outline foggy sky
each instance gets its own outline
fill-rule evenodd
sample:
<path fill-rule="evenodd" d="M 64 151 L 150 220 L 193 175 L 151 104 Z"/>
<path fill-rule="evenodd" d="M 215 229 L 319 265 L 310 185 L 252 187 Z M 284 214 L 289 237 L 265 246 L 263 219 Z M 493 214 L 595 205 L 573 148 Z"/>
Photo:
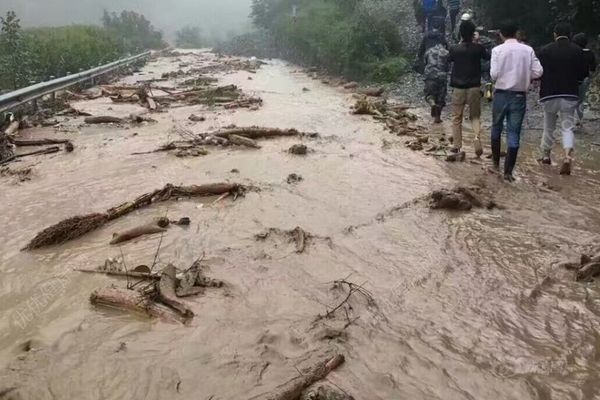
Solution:
<path fill-rule="evenodd" d="M 171 37 L 174 31 L 185 25 L 201 26 L 205 35 L 209 35 L 212 31 L 224 34 L 230 31 L 239 32 L 247 30 L 249 26 L 248 16 L 250 11 L 251 0 L 0 0 L 0 14 L 4 15 L 8 10 L 15 10 L 21 19 L 23 26 L 55 26 L 80 23 L 89 24 L 99 24 L 103 9 L 120 12 L 123 8 L 143 13 L 156 27 L 164 31 L 167 37 Z"/>

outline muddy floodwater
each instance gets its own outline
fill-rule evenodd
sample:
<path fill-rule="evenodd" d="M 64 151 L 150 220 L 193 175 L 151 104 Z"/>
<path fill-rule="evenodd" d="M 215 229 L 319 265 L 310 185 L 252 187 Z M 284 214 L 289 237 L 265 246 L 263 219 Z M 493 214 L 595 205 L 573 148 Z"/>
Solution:
<path fill-rule="evenodd" d="M 23 138 L 71 138 L 76 151 L 29 158 L 10 167 L 33 167 L 28 181 L 20 182 L 13 176 L 0 177 L 0 391 L 14 388 L 5 398 L 28 399 L 247 399 L 268 391 L 296 376 L 306 361 L 330 350 L 346 355 L 346 363 L 326 379 L 357 399 L 600 399 L 600 285 L 575 281 L 572 272 L 555 267 L 556 262 L 575 257 L 600 243 L 600 148 L 590 145 L 599 138 L 590 133 L 579 136 L 577 166 L 572 177 L 558 176 L 558 166 L 543 168 L 534 161 L 540 122 L 531 116 L 515 184 L 509 185 L 485 173 L 484 166 L 469 162 L 452 164 L 405 148 L 403 137 L 393 136 L 369 116 L 351 116 L 352 92 L 314 79 L 296 67 L 273 59 L 253 73 L 243 70 L 215 73 L 219 85 L 236 84 L 246 93 L 264 99 L 259 110 L 198 106 L 170 107 L 151 116 L 158 122 L 139 125 L 83 125 L 83 117 L 60 118 L 60 128 L 37 128 L 21 132 Z M 188 325 L 164 322 L 90 305 L 90 292 L 112 284 L 125 288 L 125 279 L 72 271 L 77 268 L 95 268 L 108 258 L 124 256 L 127 265 L 151 264 L 161 241 L 157 265 L 173 264 L 183 270 L 203 255 L 209 277 L 225 281 L 225 288 L 208 288 L 204 294 L 184 299 L 196 315 Z M 171 183 L 183 186 L 224 181 L 255 187 L 238 199 L 193 198 L 159 203 L 124 216 L 76 240 L 36 251 L 20 251 L 40 230 L 63 219 L 104 210 Z M 152 150 L 174 138 L 175 124 L 198 134 L 232 125 L 289 128 L 318 133 L 318 137 L 261 139 L 261 149 L 209 147 L 207 156 L 180 158 L 168 152 L 131 155 Z M 415 200 L 438 188 L 479 181 L 493 187 L 500 209 L 478 209 L 465 213 L 432 210 Z M 156 59 L 122 83 L 158 78 L 185 62 L 189 68 L 220 62 L 211 52 Z M 112 234 L 166 215 L 172 219 L 190 217 L 190 227 L 171 226 L 164 235 L 145 236 L 117 247 L 109 245 Z M 123 117 L 145 110 L 139 105 L 117 104 L 103 98 L 71 102 L 73 107 L 91 114 Z M 332 284 L 342 279 L 362 286 L 373 298 L 353 294 L 346 305 L 330 317 L 317 319 L 342 301 L 348 292 Z M 301 254 L 282 232 L 298 226 L 312 235 Z M 304 157 L 287 153 L 289 146 L 303 142 L 310 150 Z M 450 122 L 430 128 L 432 135 L 449 134 Z M 202 123 L 187 120 L 191 113 L 207 118 Z M 302 181 L 287 183 L 292 172 L 302 177 Z"/>

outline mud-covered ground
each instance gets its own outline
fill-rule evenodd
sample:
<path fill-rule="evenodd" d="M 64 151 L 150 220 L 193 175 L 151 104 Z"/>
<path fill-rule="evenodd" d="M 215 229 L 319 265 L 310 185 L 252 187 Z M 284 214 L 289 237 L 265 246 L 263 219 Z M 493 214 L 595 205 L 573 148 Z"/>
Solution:
<path fill-rule="evenodd" d="M 332 350 L 346 355 L 346 363 L 326 379 L 356 399 L 600 399 L 600 289 L 597 284 L 576 282 L 572 273 L 554 264 L 600 246 L 599 155 L 590 123 L 578 141 L 576 168 L 572 177 L 559 177 L 557 165 L 543 168 L 534 161 L 540 125 L 534 112 L 529 120 L 515 184 L 507 184 L 485 171 L 485 160 L 450 163 L 405 148 L 406 137 L 394 136 L 372 117 L 351 115 L 352 91 L 324 83 L 294 66 L 274 60 L 254 71 L 227 69 L 210 52 L 157 59 L 121 83 L 158 78 L 165 72 L 217 64 L 212 73 L 220 85 L 235 84 L 246 94 L 264 100 L 258 110 L 201 105 L 174 106 L 150 115 L 157 123 L 87 126 L 81 117 L 59 117 L 58 128 L 36 128 L 21 133 L 21 137 L 71 138 L 76 151 L 24 159 L 9 168 L 32 171 L 1 176 L 0 305 L 0 392 L 11 389 L 5 398 L 34 399 L 242 399 L 261 394 L 298 375 L 309 362 Z M 90 305 L 90 292 L 112 284 L 125 289 L 125 279 L 73 272 L 77 268 L 95 268 L 108 258 L 124 256 L 128 265 L 151 264 L 160 245 L 157 264 L 187 268 L 202 255 L 210 276 L 226 284 L 185 300 L 196 315 L 188 325 L 153 320 Z M 38 231 L 67 217 L 101 211 L 170 183 L 187 185 L 231 181 L 256 188 L 237 199 L 183 199 L 155 204 L 118 219 L 72 242 L 33 251 L 20 251 Z M 207 147 L 207 156 L 177 157 L 171 152 L 131 155 L 155 149 L 178 136 L 175 126 L 195 133 L 210 132 L 232 125 L 298 129 L 320 135 L 260 140 L 261 149 Z M 437 188 L 474 184 L 485 185 L 501 208 L 454 212 L 431 210 L 419 199 Z M 173 219 L 191 217 L 190 227 L 170 227 L 164 235 L 146 236 L 118 247 L 110 246 L 111 234 L 165 215 Z M 148 110 L 134 104 L 118 104 L 103 98 L 71 102 L 72 107 L 91 114 L 125 117 Z M 450 123 L 431 127 L 423 109 L 414 108 L 432 139 L 450 134 Z M 285 232 L 299 226 L 312 235 L 301 254 Z M 335 280 L 359 284 L 370 296 L 355 293 L 334 314 L 322 319 L 349 295 L 348 288 Z M 286 150 L 299 142 L 309 147 L 306 156 L 291 154 Z M 408 103 L 414 102 L 400 90 L 393 95 Z M 206 117 L 204 122 L 188 121 L 190 114 Z M 287 181 L 292 173 L 303 177 L 299 182 Z M 178 80 L 172 79 L 159 85 L 174 87 Z"/>

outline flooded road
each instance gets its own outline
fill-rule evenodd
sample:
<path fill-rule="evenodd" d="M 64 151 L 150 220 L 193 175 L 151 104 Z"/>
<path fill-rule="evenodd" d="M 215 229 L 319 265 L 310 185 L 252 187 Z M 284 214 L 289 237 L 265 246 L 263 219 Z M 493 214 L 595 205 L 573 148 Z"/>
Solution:
<path fill-rule="evenodd" d="M 1 177 L 0 292 L 0 388 L 17 388 L 7 398 L 29 399 L 244 399 L 266 392 L 298 374 L 297 367 L 310 358 L 332 348 L 347 356 L 345 365 L 327 379 L 357 399 L 600 399 L 600 287 L 574 281 L 572 273 L 553 266 L 554 262 L 574 257 L 600 244 L 599 153 L 591 147 L 587 136 L 580 145 L 584 154 L 573 177 L 558 177 L 558 167 L 543 169 L 535 163 L 535 132 L 526 132 L 528 145 L 520 159 L 517 184 L 507 185 L 472 163 L 449 164 L 405 148 L 405 138 L 392 136 L 370 117 L 350 115 L 351 92 L 323 84 L 285 62 L 271 61 L 253 73 L 244 70 L 218 75 L 220 85 L 233 84 L 265 101 L 259 111 L 186 106 L 151 115 L 159 122 L 140 126 L 81 126 L 82 117 L 63 122 L 60 132 L 48 128 L 23 132 L 23 137 L 69 137 L 77 151 L 32 159 L 17 167 L 33 166 L 31 181 L 16 184 L 11 177 Z M 73 272 L 73 268 L 93 268 L 123 254 L 128 265 L 151 264 L 160 242 L 159 265 L 171 263 L 183 270 L 204 254 L 210 276 L 225 281 L 226 286 L 186 300 L 197 315 L 188 326 L 147 320 L 113 310 L 91 307 L 88 297 L 94 289 L 115 284 L 125 288 L 125 280 Z M 258 187 L 235 202 L 191 199 L 161 203 L 138 210 L 70 243 L 30 252 L 19 251 L 37 232 L 67 217 L 101 211 L 169 183 L 188 185 L 225 181 Z M 207 156 L 182 159 L 166 152 L 132 156 L 133 152 L 150 151 L 172 139 L 175 122 L 198 134 L 231 125 L 288 128 L 320 133 L 317 138 L 283 138 L 261 141 L 262 149 L 210 148 Z M 451 213 L 435 211 L 412 201 L 438 188 L 485 180 L 504 209 Z M 173 219 L 188 216 L 193 222 L 188 228 L 172 227 L 162 236 L 148 236 L 117 247 L 108 245 L 112 234 L 165 215 Z M 159 77 L 165 72 L 177 70 L 182 61 L 197 67 L 218 61 L 213 54 L 204 53 L 152 61 L 138 74 L 123 79 L 123 84 Z M 101 99 L 72 103 L 75 108 L 97 115 L 125 116 L 145 109 Z M 316 320 L 343 300 L 346 294 L 332 288 L 334 280 L 346 279 L 367 289 L 375 302 L 356 295 L 332 318 Z M 276 232 L 257 242 L 256 235 L 271 229 L 290 230 L 298 225 L 313 235 L 305 252 L 297 255 L 293 244 Z M 288 154 L 287 148 L 301 142 L 311 150 L 305 157 Z M 430 129 L 433 136 L 450 132 L 448 124 Z M 285 180 L 291 172 L 302 176 L 302 181 L 291 185 Z M 205 122 L 188 122 L 191 113 L 207 117 Z"/>

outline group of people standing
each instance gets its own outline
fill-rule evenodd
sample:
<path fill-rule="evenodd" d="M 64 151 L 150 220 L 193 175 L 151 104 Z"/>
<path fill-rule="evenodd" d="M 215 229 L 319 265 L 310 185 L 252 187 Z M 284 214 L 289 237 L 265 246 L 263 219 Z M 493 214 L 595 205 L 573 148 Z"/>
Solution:
<path fill-rule="evenodd" d="M 425 98 L 430 106 L 434 123 L 441 123 L 441 113 L 446 104 L 448 78 L 450 74 L 453 143 L 452 152 L 462 152 L 462 129 L 465 107 L 469 108 L 469 117 L 475 134 L 474 147 L 477 158 L 483 154 L 481 139 L 481 119 L 482 77 L 487 71 L 483 69 L 489 64 L 489 75 L 495 86 L 493 94 L 491 140 L 493 169 L 500 172 L 501 136 L 506 128 L 507 148 L 503 174 L 506 181 L 514 181 L 513 173 L 519 151 L 521 131 L 527 107 L 527 94 L 533 81 L 540 80 L 540 99 L 544 112 L 544 130 L 541 145 L 540 163 L 551 164 L 551 152 L 555 139 L 555 132 L 559 118 L 564 152 L 560 173 L 568 176 L 571 172 L 574 147 L 574 129 L 583 117 L 583 105 L 591 74 L 596 70 L 595 56 L 587 47 L 586 35 L 582 33 L 572 36 L 571 26 L 567 23 L 558 23 L 554 29 L 554 41 L 544 47 L 536 54 L 533 48 L 519 40 L 519 26 L 513 22 L 506 22 L 499 28 L 498 39 L 502 43 L 490 50 L 481 44 L 477 29 L 468 14 L 462 16 L 459 27 L 459 42 L 449 47 L 445 34 L 446 20 L 429 15 L 426 19 L 427 27 L 419 52 L 424 65 Z M 448 6 L 451 10 L 460 5 L 460 0 L 448 0 Z M 458 12 L 450 15 L 458 16 Z"/>

